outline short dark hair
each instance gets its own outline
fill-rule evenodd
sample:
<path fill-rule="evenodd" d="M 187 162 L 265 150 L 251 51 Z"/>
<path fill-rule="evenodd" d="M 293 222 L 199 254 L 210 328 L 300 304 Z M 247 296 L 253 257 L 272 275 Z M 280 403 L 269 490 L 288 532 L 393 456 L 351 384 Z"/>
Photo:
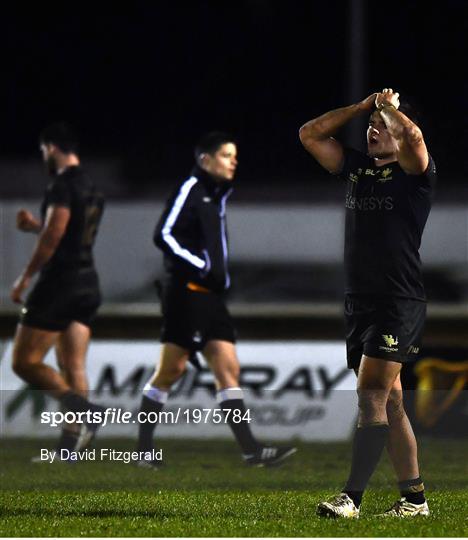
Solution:
<path fill-rule="evenodd" d="M 206 153 L 212 155 L 224 144 L 229 143 L 237 144 L 235 138 L 229 134 L 225 132 L 217 131 L 213 131 L 202 136 L 195 148 L 194 154 L 197 161 L 201 154 Z"/>
<path fill-rule="evenodd" d="M 67 154 L 74 153 L 78 153 L 79 149 L 79 142 L 77 134 L 70 124 L 64 122 L 55 122 L 45 127 L 41 132 L 39 138 L 40 144 L 54 144 L 63 152 Z"/>

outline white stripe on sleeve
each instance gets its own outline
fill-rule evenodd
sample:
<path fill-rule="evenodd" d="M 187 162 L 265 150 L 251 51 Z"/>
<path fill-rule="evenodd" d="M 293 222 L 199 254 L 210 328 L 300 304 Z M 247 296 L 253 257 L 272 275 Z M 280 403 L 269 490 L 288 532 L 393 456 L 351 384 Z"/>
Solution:
<path fill-rule="evenodd" d="M 169 213 L 162 229 L 162 237 L 174 253 L 186 260 L 191 264 L 200 269 L 204 268 L 206 264 L 204 260 L 191 253 L 180 245 L 172 234 L 172 229 L 192 188 L 198 181 L 196 177 L 190 177 L 182 186 Z"/>

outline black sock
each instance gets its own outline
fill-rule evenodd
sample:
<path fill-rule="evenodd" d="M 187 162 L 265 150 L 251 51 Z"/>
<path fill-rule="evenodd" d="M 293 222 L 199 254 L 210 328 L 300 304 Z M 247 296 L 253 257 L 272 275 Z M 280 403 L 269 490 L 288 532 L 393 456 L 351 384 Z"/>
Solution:
<path fill-rule="evenodd" d="M 400 491 L 401 496 L 406 498 L 407 501 L 413 504 L 422 504 L 425 502 L 424 485 L 420 477 L 411 480 L 399 482 L 398 484 Z"/>
<path fill-rule="evenodd" d="M 261 446 L 255 438 L 252 433 L 247 419 L 243 419 L 246 412 L 246 410 L 243 399 L 239 398 L 227 399 L 218 402 L 221 409 L 230 410 L 228 414 L 227 421 L 234 435 L 244 454 L 251 454 L 257 451 Z M 218 395 L 218 397 L 222 396 L 225 391 L 221 391 Z M 241 393 L 241 389 L 227 389 L 230 390 L 237 390 Z"/>
<path fill-rule="evenodd" d="M 139 422 L 138 452 L 148 452 L 153 450 L 153 439 L 154 431 L 156 427 L 156 423 L 146 421 L 148 422 Z M 164 404 L 160 402 L 151 399 L 145 395 L 143 395 L 140 408 L 140 412 L 149 413 L 155 413 L 150 415 L 150 419 L 154 420 L 162 409 Z M 153 415 L 155 418 L 151 418 Z"/>
<path fill-rule="evenodd" d="M 93 409 L 93 405 L 84 397 L 72 391 L 67 391 L 62 397 L 61 395 L 60 401 L 65 408 L 70 411 L 75 412 L 85 412 L 91 409 Z"/>
<path fill-rule="evenodd" d="M 72 431 L 63 429 L 60 437 L 56 447 L 56 450 L 60 452 L 61 449 L 67 449 L 65 450 L 75 451 L 79 436 L 79 432 Z"/>
<path fill-rule="evenodd" d="M 356 507 L 359 508 L 360 505 L 362 500 L 363 495 L 363 491 L 355 491 L 347 489 L 346 489 L 344 490 L 343 490 L 351 499 Z"/>
<path fill-rule="evenodd" d="M 359 427 L 356 430 L 353 442 L 352 460 L 351 471 L 345 487 L 343 491 L 351 498 L 356 506 L 359 506 L 361 501 L 363 492 L 380 459 L 382 453 L 385 446 L 388 432 L 388 425 L 381 424 Z"/>

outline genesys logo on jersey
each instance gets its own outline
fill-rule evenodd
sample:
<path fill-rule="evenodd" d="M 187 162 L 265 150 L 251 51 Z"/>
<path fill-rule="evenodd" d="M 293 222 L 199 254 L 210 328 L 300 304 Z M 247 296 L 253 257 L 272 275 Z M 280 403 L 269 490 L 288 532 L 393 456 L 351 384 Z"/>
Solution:
<path fill-rule="evenodd" d="M 393 179 L 392 175 L 393 171 L 391 168 L 387 167 L 383 169 L 357 169 L 356 173 L 350 172 L 348 177 L 351 182 L 346 196 L 345 205 L 347 209 L 367 212 L 372 211 L 389 211 L 393 210 L 395 205 L 393 196 L 389 195 L 385 196 L 380 196 L 377 194 L 361 196 L 356 195 L 357 188 L 357 184 L 361 176 L 373 177 L 376 184 L 384 184 Z M 371 185 L 372 194 L 375 186 Z"/>
<path fill-rule="evenodd" d="M 381 197 L 373 196 L 357 197 L 351 194 L 346 194 L 345 207 L 352 210 L 367 211 L 388 211 L 393 210 L 394 206 L 394 200 L 392 196 Z"/>
<path fill-rule="evenodd" d="M 245 402 L 251 413 L 252 428 L 258 435 L 280 440 L 296 437 L 306 440 L 339 440 L 348 438 L 353 428 L 356 411 L 355 376 L 346 367 L 344 343 L 292 342 L 249 342 L 238 345 L 238 353 L 241 363 L 240 385 L 244 390 Z M 91 345 L 88 357 L 90 387 L 92 391 L 92 399 L 103 405 L 137 413 L 139 408 L 143 387 L 154 372 L 153 359 L 158 357 L 159 345 L 152 342 L 131 343 L 130 342 L 96 342 Z M 40 420 L 42 410 L 58 410 L 56 402 L 37 391 L 33 392 L 12 372 L 7 359 L 11 354 L 11 343 L 4 355 L 5 369 L 2 415 L 5 434 L 20 435 L 25 431 L 32 435 L 56 435 L 50 426 L 41 425 Z M 168 413 L 189 410 L 197 411 L 217 407 L 214 377 L 206 365 L 199 370 L 190 368 L 173 388 L 164 410 Z M 212 421 L 195 423 L 170 423 L 158 427 L 162 436 L 201 437 L 231 437 L 228 425 L 215 425 Z M 132 423 L 126 425 L 112 424 L 103 428 L 100 436 L 135 435 L 139 426 Z M 52 354 L 46 361 L 53 365 L 55 361 Z"/>

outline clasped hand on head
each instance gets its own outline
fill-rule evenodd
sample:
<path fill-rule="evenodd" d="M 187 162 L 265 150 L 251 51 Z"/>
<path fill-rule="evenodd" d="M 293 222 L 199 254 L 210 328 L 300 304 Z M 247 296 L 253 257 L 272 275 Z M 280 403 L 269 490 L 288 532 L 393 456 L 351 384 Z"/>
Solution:
<path fill-rule="evenodd" d="M 399 97 L 399 93 L 395 92 L 390 88 L 384 88 L 381 92 L 376 94 L 375 100 L 375 104 L 376 108 L 380 110 L 386 105 L 390 105 L 398 109 L 400 105 Z"/>

